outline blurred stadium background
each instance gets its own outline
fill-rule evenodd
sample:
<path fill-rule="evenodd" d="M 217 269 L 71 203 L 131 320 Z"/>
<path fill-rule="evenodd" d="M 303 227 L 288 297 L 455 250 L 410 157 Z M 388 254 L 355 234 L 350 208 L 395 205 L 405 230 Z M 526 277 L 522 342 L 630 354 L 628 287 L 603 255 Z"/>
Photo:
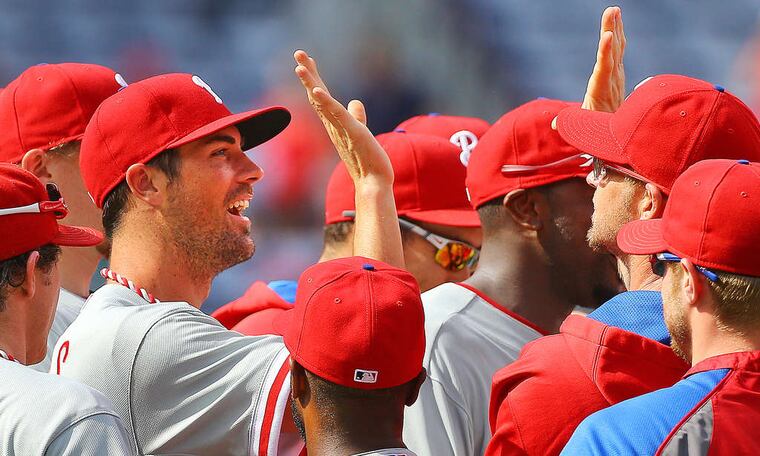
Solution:
<path fill-rule="evenodd" d="M 600 14 L 608 3 L 589 0 L 129 0 L 0 0 L 0 85 L 4 85 L 28 66 L 44 62 L 77 61 L 99 63 L 113 68 L 130 81 L 165 72 L 191 72 L 202 76 L 234 111 L 267 104 L 284 104 L 294 113 L 294 122 L 284 135 L 253 152 L 253 158 L 265 169 L 266 177 L 257 188 L 252 210 L 257 250 L 255 258 L 218 276 L 204 310 L 209 311 L 241 295 L 252 281 L 296 278 L 303 269 L 317 259 L 321 248 L 323 196 L 327 176 L 337 160 L 293 73 L 292 51 L 303 47 L 318 58 L 322 75 L 340 99 L 361 98 L 368 108 L 370 128 L 377 133 L 391 130 L 398 122 L 417 113 L 434 112 L 479 116 L 492 121 L 516 105 L 540 96 L 580 101 L 594 61 Z M 760 107 L 760 41 L 757 0 L 625 0 L 621 2 L 629 46 L 625 56 L 628 90 L 645 77 L 659 73 L 682 73 L 720 84 L 738 94 L 756 110 Z"/>

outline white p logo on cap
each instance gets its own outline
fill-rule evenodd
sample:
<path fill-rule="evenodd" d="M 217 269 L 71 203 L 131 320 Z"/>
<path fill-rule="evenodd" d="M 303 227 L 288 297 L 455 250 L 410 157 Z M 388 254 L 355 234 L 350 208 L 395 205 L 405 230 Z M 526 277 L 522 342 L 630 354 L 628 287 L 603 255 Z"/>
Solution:
<path fill-rule="evenodd" d="M 472 151 L 478 143 L 478 139 L 475 134 L 467 130 L 461 130 L 454 133 L 450 138 L 450 142 L 461 149 L 460 160 L 464 166 L 468 165 L 470 156 Z"/>
<path fill-rule="evenodd" d="M 197 85 L 205 90 L 214 97 L 217 103 L 224 104 L 222 100 L 213 90 L 209 85 L 198 76 L 192 76 L 192 81 Z"/>

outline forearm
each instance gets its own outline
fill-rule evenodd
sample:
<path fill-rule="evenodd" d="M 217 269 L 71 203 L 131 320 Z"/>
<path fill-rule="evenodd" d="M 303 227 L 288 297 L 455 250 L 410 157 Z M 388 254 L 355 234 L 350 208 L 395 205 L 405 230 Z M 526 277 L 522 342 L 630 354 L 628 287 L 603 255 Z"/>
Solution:
<path fill-rule="evenodd" d="M 400 231 L 393 193 L 392 182 L 369 177 L 357 180 L 355 184 L 355 197 L 356 211 L 354 235 L 354 255 L 368 257 L 401 268 L 405 267 Z"/>

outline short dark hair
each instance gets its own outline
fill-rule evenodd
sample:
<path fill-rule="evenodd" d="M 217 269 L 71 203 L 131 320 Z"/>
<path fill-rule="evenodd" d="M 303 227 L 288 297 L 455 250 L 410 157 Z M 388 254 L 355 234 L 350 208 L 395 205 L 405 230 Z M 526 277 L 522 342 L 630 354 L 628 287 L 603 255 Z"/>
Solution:
<path fill-rule="evenodd" d="M 324 245 L 337 244 L 346 242 L 353 231 L 354 221 L 350 220 L 324 225 Z"/>
<path fill-rule="evenodd" d="M 26 280 L 26 265 L 31 253 L 35 251 L 39 252 L 40 256 L 36 266 L 40 270 L 47 274 L 50 272 L 54 264 L 58 261 L 61 250 L 57 245 L 47 244 L 36 249 L 22 254 L 6 260 L 0 261 L 0 312 L 5 311 L 6 300 L 11 287 L 16 288 L 20 286 Z"/>
<path fill-rule="evenodd" d="M 504 219 L 507 215 L 506 209 L 503 207 L 504 195 L 499 196 L 487 201 L 477 208 L 477 210 L 481 223 L 482 228 L 487 231 L 499 228 L 504 223 Z"/>
<path fill-rule="evenodd" d="M 125 179 L 120 183 L 105 197 L 103 205 L 102 218 L 105 233 L 108 238 L 112 238 L 114 233 L 119 227 L 121 223 L 123 215 L 129 207 L 129 196 L 131 192 Z M 179 155 L 175 149 L 168 149 L 147 162 L 146 165 L 161 170 L 167 177 L 170 182 L 174 181 L 179 175 Z"/>

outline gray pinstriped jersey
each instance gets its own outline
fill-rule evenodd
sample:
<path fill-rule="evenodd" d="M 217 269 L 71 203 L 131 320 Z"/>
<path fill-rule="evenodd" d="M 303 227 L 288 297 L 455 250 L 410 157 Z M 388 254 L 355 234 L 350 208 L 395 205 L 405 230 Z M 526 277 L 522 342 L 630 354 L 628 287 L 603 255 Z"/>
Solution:
<path fill-rule="evenodd" d="M 91 388 L 68 379 L 37 372 L 27 366 L 0 359 L 0 455 L 56 455 L 99 456 L 104 455 L 127 456 L 136 454 L 131 444 L 121 419 L 115 411 L 112 404 L 101 394 Z"/>
<path fill-rule="evenodd" d="M 130 437 L 141 453 L 240 455 L 257 454 L 267 400 L 272 381 L 289 357 L 280 337 L 247 337 L 225 329 L 217 321 L 186 303 L 168 302 L 149 304 L 132 291 L 120 285 L 105 285 L 88 299 L 79 317 L 67 330 L 56 345 L 52 371 L 60 364 L 60 374 L 81 381 L 101 391 L 112 400 L 125 423 Z M 272 424 L 279 428 L 281 411 Z M 279 396 L 288 393 L 285 388 Z"/>

